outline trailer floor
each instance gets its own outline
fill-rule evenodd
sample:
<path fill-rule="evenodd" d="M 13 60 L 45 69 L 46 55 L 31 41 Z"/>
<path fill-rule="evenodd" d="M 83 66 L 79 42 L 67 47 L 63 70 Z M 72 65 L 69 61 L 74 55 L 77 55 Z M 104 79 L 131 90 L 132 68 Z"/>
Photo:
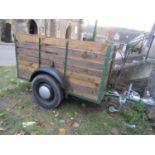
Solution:
<path fill-rule="evenodd" d="M 150 126 L 148 121 L 146 119 L 145 109 L 141 106 L 141 111 L 136 111 L 130 108 L 124 113 L 120 114 L 108 114 L 105 107 L 96 106 L 77 99 L 70 98 L 64 101 L 58 108 L 51 110 L 46 110 L 40 107 L 35 103 L 31 93 L 30 84 L 16 78 L 16 71 L 15 67 L 0 67 L 0 134 L 6 135 L 10 134 L 13 135 L 36 135 L 55 135 L 59 134 L 64 135 L 64 134 L 71 135 L 95 135 L 132 134 L 154 134 L 155 132 Z M 136 128 L 134 129 L 129 128 L 124 125 L 124 121 L 128 121 L 131 123 L 136 123 Z M 35 124 L 23 128 L 23 123 L 27 123 L 32 122 Z"/>

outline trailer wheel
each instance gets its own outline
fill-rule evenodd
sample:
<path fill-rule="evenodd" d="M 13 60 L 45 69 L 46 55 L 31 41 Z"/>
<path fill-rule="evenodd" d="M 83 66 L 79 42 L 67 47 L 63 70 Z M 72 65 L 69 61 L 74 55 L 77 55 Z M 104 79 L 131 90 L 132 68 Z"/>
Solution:
<path fill-rule="evenodd" d="M 35 77 L 32 82 L 32 89 L 33 95 L 38 104 L 44 108 L 49 109 L 57 107 L 59 105 L 63 98 L 63 94 L 62 89 L 59 85 L 54 79 L 47 75 L 39 75 Z"/>

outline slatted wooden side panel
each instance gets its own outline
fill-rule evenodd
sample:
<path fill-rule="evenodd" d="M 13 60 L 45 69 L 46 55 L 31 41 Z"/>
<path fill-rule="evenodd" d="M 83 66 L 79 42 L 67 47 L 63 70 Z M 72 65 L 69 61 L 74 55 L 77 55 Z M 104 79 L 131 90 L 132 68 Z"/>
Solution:
<path fill-rule="evenodd" d="M 93 99 L 97 99 L 101 78 L 102 69 L 103 69 L 104 60 L 107 48 L 106 45 L 100 43 L 80 41 L 71 40 L 69 41 L 68 60 L 67 65 L 66 80 L 68 84 L 67 91 L 70 92 Z M 38 53 L 39 47 L 38 42 L 39 44 L 39 36 L 23 35 L 18 35 L 17 38 L 18 42 L 17 45 L 18 49 L 19 71 L 19 76 L 23 78 L 29 79 L 31 75 L 38 67 L 38 58 L 39 54 Z M 66 47 L 66 40 L 64 39 L 49 38 L 41 37 L 41 66 L 50 66 L 54 67 L 63 74 L 64 74 L 65 51 Z"/>
<path fill-rule="evenodd" d="M 19 76 L 20 77 L 26 79 L 30 79 L 31 74 L 38 68 L 38 51 L 39 47 L 38 44 L 34 43 L 33 44 L 31 43 L 17 42 L 18 59 Z"/>
<path fill-rule="evenodd" d="M 76 65 L 77 69 L 79 67 L 87 70 L 88 71 L 82 72 L 79 70 L 79 72 L 76 72 L 76 70 L 73 70 L 71 73 L 69 69 L 67 72 L 67 78 L 69 82 L 69 84 L 68 91 L 79 95 L 89 97 L 87 98 L 96 99 L 97 101 L 98 96 L 98 92 L 100 84 L 101 78 L 102 69 L 103 69 L 104 60 L 106 52 L 106 47 L 102 44 L 93 42 L 75 41 L 70 41 L 69 44 L 68 61 L 67 65 L 69 66 L 71 65 Z M 77 63 L 75 64 L 75 62 L 79 62 Z M 91 72 L 90 74 L 88 73 Z"/>

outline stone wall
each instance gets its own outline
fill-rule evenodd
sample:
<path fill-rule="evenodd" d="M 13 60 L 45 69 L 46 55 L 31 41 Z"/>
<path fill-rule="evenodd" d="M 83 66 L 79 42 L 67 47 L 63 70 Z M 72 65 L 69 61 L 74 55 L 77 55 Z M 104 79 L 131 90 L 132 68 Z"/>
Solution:
<path fill-rule="evenodd" d="M 82 23 L 81 24 L 80 26 L 79 24 L 79 20 L 65 19 L 63 20 L 59 19 L 61 20 L 56 20 L 56 37 L 61 38 L 65 38 L 66 30 L 69 25 L 71 26 L 71 39 L 81 39 L 81 35 L 78 33 L 82 33 L 82 31 L 80 30 L 82 26 L 81 27 Z"/>
<path fill-rule="evenodd" d="M 40 35 L 45 35 L 49 37 L 65 38 L 66 30 L 69 25 L 71 25 L 71 39 L 81 39 L 82 29 L 82 25 L 83 23 L 81 19 L 34 19 L 32 20 L 36 23 L 39 36 Z M 8 19 L 4 20 L 4 23 L 10 23 L 11 25 L 11 35 L 18 32 L 20 33 L 24 33 L 28 34 L 29 32 L 29 27 L 30 19 Z M 0 23 L 0 29 L 2 26 L 2 19 Z M 1 37 L 1 30 L 0 32 L 0 39 Z M 12 39 L 13 41 L 13 38 Z"/>

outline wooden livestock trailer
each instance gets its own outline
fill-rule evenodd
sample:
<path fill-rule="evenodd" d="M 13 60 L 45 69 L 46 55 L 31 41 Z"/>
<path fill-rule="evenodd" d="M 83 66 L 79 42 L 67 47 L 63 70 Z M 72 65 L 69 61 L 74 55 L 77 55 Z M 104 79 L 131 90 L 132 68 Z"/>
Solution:
<path fill-rule="evenodd" d="M 76 40 L 71 40 L 54 38 L 50 38 L 43 36 L 23 34 L 16 34 L 14 36 L 17 65 L 17 73 L 18 77 L 27 80 L 32 81 L 32 88 L 33 94 L 36 100 L 39 104 L 45 108 L 52 108 L 58 106 L 62 100 L 64 96 L 70 95 L 98 104 L 102 104 L 104 96 L 107 89 L 108 80 L 110 75 L 113 57 L 113 53 L 112 46 L 107 44 L 96 42 Z"/>

